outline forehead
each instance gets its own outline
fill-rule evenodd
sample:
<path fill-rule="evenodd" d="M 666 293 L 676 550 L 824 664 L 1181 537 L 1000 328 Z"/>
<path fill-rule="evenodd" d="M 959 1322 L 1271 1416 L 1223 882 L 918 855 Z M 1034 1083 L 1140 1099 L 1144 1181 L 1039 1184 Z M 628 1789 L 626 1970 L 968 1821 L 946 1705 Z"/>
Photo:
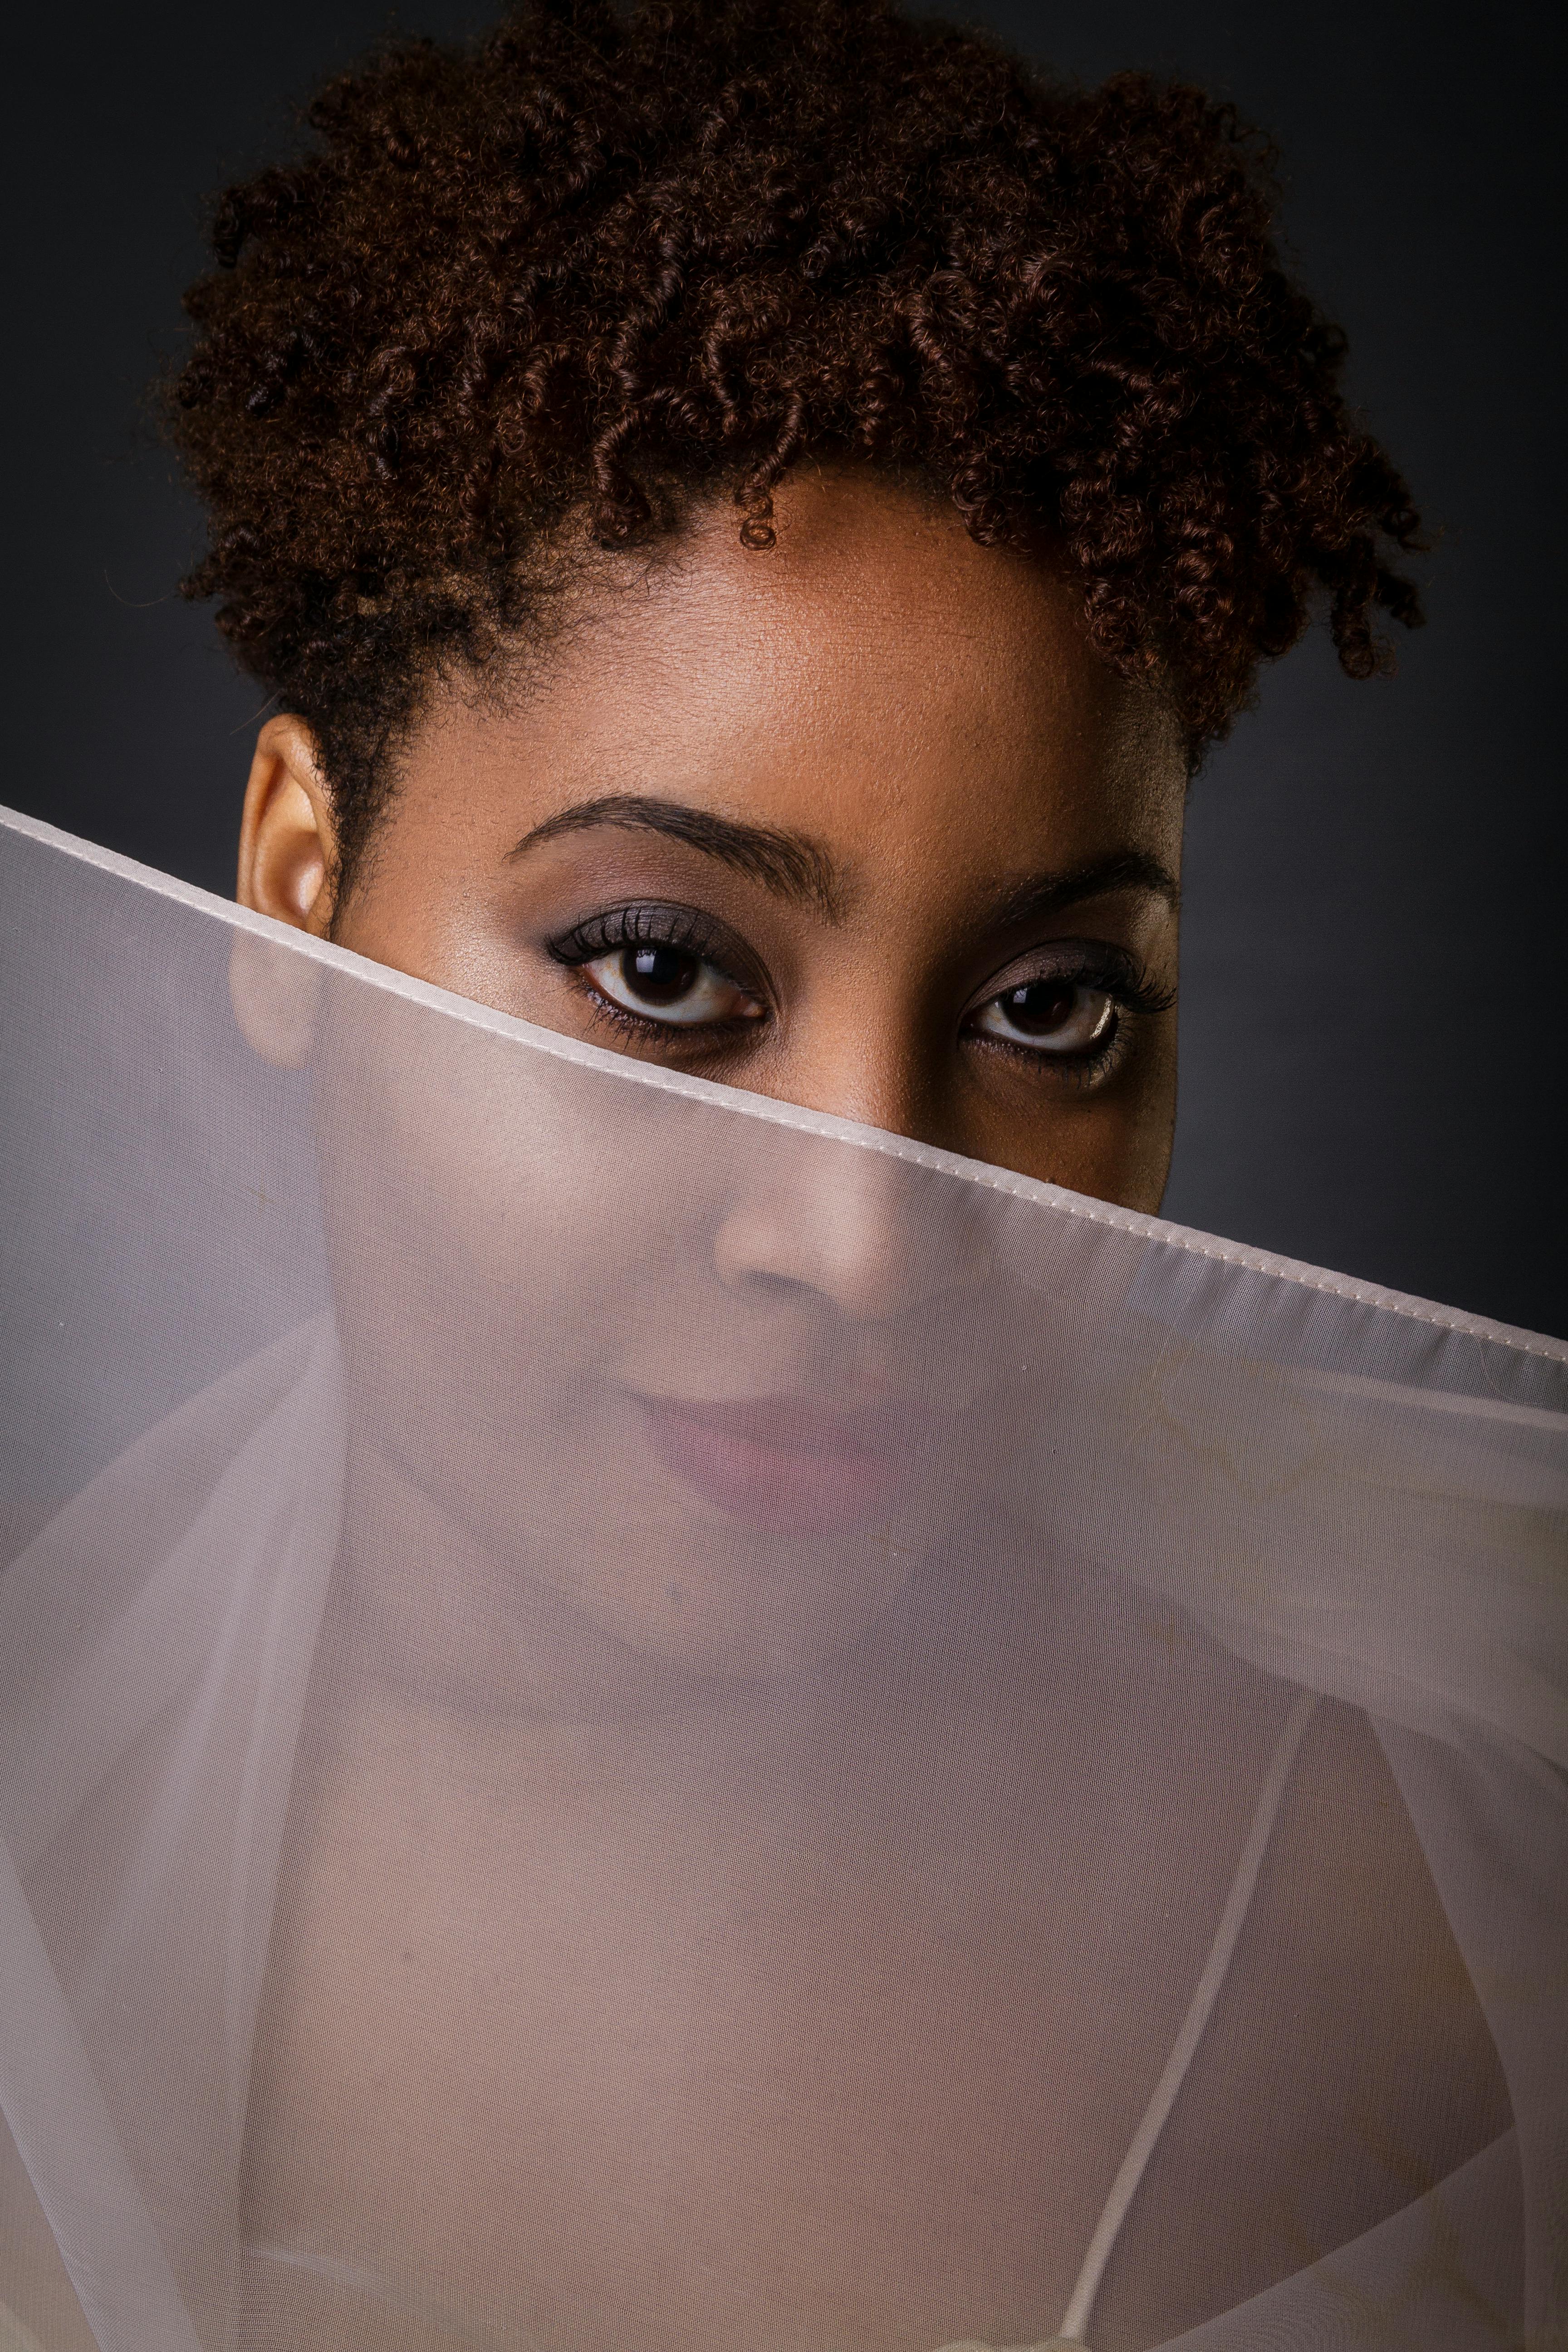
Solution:
<path fill-rule="evenodd" d="M 1044 829 L 1076 851 L 1129 833 L 1169 849 L 1178 829 L 1186 772 L 1176 729 L 1154 694 L 1117 678 L 1088 643 L 1079 594 L 1046 564 L 973 543 L 951 506 L 868 477 L 814 474 L 786 482 L 775 499 L 775 547 L 747 550 L 732 504 L 715 504 L 647 562 L 613 560 L 573 597 L 566 621 L 522 690 L 469 713 L 489 739 L 489 758 L 470 740 L 463 761 L 470 789 L 510 770 L 511 792 L 546 779 L 555 805 L 593 793 L 641 791 L 826 838 L 849 854 L 896 839 L 977 855 Z"/>

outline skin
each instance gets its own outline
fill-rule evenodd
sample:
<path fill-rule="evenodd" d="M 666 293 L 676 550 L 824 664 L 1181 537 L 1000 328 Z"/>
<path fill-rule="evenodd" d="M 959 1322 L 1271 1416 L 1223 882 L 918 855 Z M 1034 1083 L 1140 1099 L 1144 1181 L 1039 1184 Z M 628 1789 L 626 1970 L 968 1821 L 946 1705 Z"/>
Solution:
<path fill-rule="evenodd" d="M 1074 594 L 1044 568 L 972 542 L 952 512 L 864 479 L 806 477 L 780 493 L 776 549 L 749 552 L 722 509 L 647 576 L 593 595 L 530 691 L 485 700 L 451 688 L 434 696 L 401 759 L 391 812 L 346 902 L 334 900 L 332 807 L 305 728 L 285 716 L 262 730 L 247 794 L 237 887 L 242 903 L 504 1011 L 721 1081 L 891 1130 L 1132 1207 L 1157 1210 L 1169 1164 L 1175 1106 L 1176 898 L 1186 769 L 1175 730 L 1153 696 L 1115 680 L 1088 646 Z M 717 1019 L 686 1027 L 634 1027 L 587 975 L 553 961 L 549 945 L 603 910 L 638 902 L 695 909 L 743 992 L 711 988 Z M 1112 1007 L 1113 1052 L 1102 1065 L 1071 1054 L 1071 1022 L 1033 1042 L 984 1030 L 985 1006 L 1010 983 L 1079 969 L 1085 941 L 1141 985 L 1148 1003 Z M 763 876 L 637 823 L 639 799 L 757 829 L 791 847 L 796 874 Z"/>
<path fill-rule="evenodd" d="M 1174 1108 L 1176 902 L 1184 767 L 1160 705 L 1115 680 L 1089 649 L 1074 599 L 1044 568 L 973 546 L 951 511 L 861 478 L 807 478 L 779 499 L 776 549 L 742 549 L 731 510 L 710 514 L 651 567 L 617 565 L 589 583 L 530 672 L 437 692 L 402 753 L 391 807 L 346 895 L 336 893 L 331 803 L 303 727 L 281 717 L 262 732 L 247 795 L 238 882 L 242 902 L 463 996 L 617 1051 L 1152 1209 L 1165 1181 Z M 853 1637 L 952 1484 L 933 1437 L 877 1570 L 778 1530 L 757 1538 L 775 1567 L 761 1586 L 736 1580 L 730 1519 L 692 1523 L 689 1487 L 647 1456 L 647 1402 L 813 1400 L 848 1412 L 920 1409 L 922 1318 L 942 1297 L 944 1378 L 969 1355 L 984 1373 L 1001 1333 L 965 1323 L 985 1267 L 900 1204 L 896 1162 L 774 1148 L 769 1179 L 738 1167 L 739 1196 L 726 1200 L 722 1136 L 689 1157 L 718 1189 L 686 1204 L 679 1318 L 668 1310 L 668 1219 L 650 1237 L 623 1174 L 560 1129 L 559 1078 L 502 1117 L 486 1055 L 459 1108 L 450 1042 L 435 1098 L 418 1103 L 418 1052 L 385 1048 L 385 1027 L 351 1051 L 324 1092 L 342 1108 L 327 1155 L 336 1288 L 363 1397 L 416 1330 L 433 1367 L 450 1340 L 491 1349 L 509 1398 L 535 1373 L 527 1455 L 561 1469 L 559 1507 L 531 1496 L 534 1571 L 617 1640 L 736 1674 Z M 424 1464 L 378 1457 L 354 1519 L 405 1525 L 443 1480 L 478 1548 L 467 1587 L 495 1598 L 455 1630 L 454 1681 L 484 1681 L 510 1618 L 517 1538 L 507 1465 L 525 1446 L 517 1429 L 492 1443 L 462 1405 L 468 1363 L 457 1360 L 426 1384 Z M 599 931 L 625 911 L 703 938 L 669 1006 L 641 1006 Z M 1032 984 L 1046 1004 L 1041 1035 L 997 1034 L 996 999 Z M 520 1298 L 532 1220 L 549 1213 L 553 1288 Z M 417 1235 L 435 1203 L 443 1225 L 389 1263 L 375 1231 Z M 430 1296 L 405 1295 L 421 1266 L 447 1269 Z M 524 1311 L 537 1345 L 521 1368 L 511 1341 Z M 763 1596 L 788 1591 L 788 1623 L 769 1621 Z M 383 1601 L 390 1584 L 381 1543 L 369 1588 Z M 637 1465 L 617 1486 L 587 1462 Z M 540 1643 L 530 1635 L 514 1670 L 535 1673 Z M 377 1432 L 400 1425 L 395 1408 L 363 1416 Z M 473 1531 L 474 1496 L 497 1508 Z"/>
<path fill-rule="evenodd" d="M 352 1394 L 349 1509 L 299 1772 L 252 2089 L 244 2202 L 250 2242 L 321 2250 L 401 2285 L 410 2352 L 472 2342 L 926 2352 L 952 2338 L 1034 2341 L 1058 2310 L 1200 1968 L 1289 1695 L 1158 1611 L 1107 1633 L 1080 1579 L 997 1538 L 982 1594 L 942 1551 L 954 1465 L 1010 1459 L 1008 1390 L 1036 1412 L 988 1266 L 961 1221 L 921 1253 L 939 1212 L 900 1160 L 776 1132 L 759 1157 L 706 1109 L 681 1160 L 683 1194 L 641 1222 L 625 1151 L 595 1155 L 571 1081 L 452 1031 L 431 1068 L 377 1009 L 365 1036 L 319 1034 L 328 1222 Z M 528 672 L 433 694 L 400 757 L 393 803 L 347 896 L 335 895 L 331 799 L 296 719 L 263 730 L 247 798 L 239 893 L 247 905 L 473 1000 L 603 1046 L 1152 1211 L 1165 1184 L 1175 1103 L 1174 987 L 1184 763 L 1158 698 L 1116 681 L 1087 646 L 1073 596 L 1046 568 L 973 545 L 950 513 L 860 477 L 786 487 L 775 551 L 747 552 L 721 512 L 647 566 L 608 566 Z M 1096 2352 L 1156 2345 L 1363 2231 L 1507 2126 L 1495 2056 L 1408 1824 L 1363 1718 L 1326 1705 L 1309 1736 L 1232 1980 L 1095 2311 Z M 912 1490 L 858 1541 L 800 1525 L 737 1528 L 646 1451 L 647 1402 L 775 1395 L 945 1410 Z M 380 2352 L 390 2323 L 310 2273 L 256 2265 L 253 2340 Z M 634 906 L 702 925 L 680 1023 L 632 1009 L 604 919 Z M 1071 1355 L 1078 1385 L 1044 1365 L 1062 1467 L 1096 1459 L 1091 1348 L 1070 1300 L 1030 1340 Z M 1032 983 L 1049 1019 L 1016 1037 L 988 1010 Z M 420 1414 L 376 1385 L 416 1363 Z"/>

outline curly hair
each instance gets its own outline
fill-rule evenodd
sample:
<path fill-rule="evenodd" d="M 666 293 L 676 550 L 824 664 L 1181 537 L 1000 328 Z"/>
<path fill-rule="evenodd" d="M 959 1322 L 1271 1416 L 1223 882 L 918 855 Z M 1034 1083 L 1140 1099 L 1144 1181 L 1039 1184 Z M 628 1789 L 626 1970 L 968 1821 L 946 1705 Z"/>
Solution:
<path fill-rule="evenodd" d="M 1419 621 L 1417 592 L 1391 564 L 1423 541 L 1405 484 L 1342 400 L 1343 336 L 1284 275 L 1274 243 L 1271 155 L 1232 110 L 1192 88 L 1125 74 L 1091 91 L 1056 83 L 979 34 L 901 16 L 881 0 L 646 0 L 627 17 L 608 0 L 528 0 L 475 47 L 400 44 L 327 88 L 309 110 L 316 151 L 228 192 L 215 220 L 216 268 L 187 294 L 195 347 L 169 390 L 174 436 L 212 518 L 210 550 L 184 590 L 222 598 L 218 622 L 244 664 L 312 726 L 334 798 L 346 873 L 386 795 L 391 759 L 435 675 L 487 662 L 541 614 L 541 549 L 622 547 L 668 532 L 691 494 L 733 495 L 745 546 L 771 545 L 773 489 L 803 452 L 914 477 L 951 501 L 977 542 L 1043 550 L 1080 585 L 1091 642 L 1114 668 L 1158 681 L 1196 760 L 1247 699 L 1260 659 L 1288 650 L 1321 601 L 1343 668 L 1360 677 L 1387 665 L 1374 615 Z"/>

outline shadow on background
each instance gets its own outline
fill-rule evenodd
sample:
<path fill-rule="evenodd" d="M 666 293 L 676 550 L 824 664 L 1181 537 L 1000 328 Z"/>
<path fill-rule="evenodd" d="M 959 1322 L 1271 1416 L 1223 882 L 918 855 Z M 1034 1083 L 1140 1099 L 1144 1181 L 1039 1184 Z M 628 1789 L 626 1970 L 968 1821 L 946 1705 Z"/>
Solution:
<path fill-rule="evenodd" d="M 1506 5 L 1462 26 L 1409 0 L 1264 10 L 1145 0 L 993 0 L 981 16 L 1028 51 L 1088 78 L 1132 63 L 1176 69 L 1232 98 L 1281 142 L 1295 264 L 1352 334 L 1352 386 L 1444 537 L 1426 570 L 1431 621 L 1389 684 L 1350 686 L 1319 636 L 1279 668 L 1194 790 L 1186 925 L 1182 1125 L 1167 1212 L 1185 1221 L 1531 1327 L 1568 1334 L 1568 1255 L 1562 1241 L 1565 837 L 1559 714 L 1563 625 L 1559 33 L 1549 10 Z M 374 0 L 285 0 L 246 12 L 179 0 L 135 13 L 92 1 L 69 12 L 38 12 L 10 45 L 6 550 L 9 772 L 0 799 L 226 893 L 250 739 L 267 708 L 174 585 L 200 545 L 200 523 L 149 423 L 148 383 L 181 343 L 180 287 L 201 268 L 206 199 L 299 138 L 293 107 L 393 22 Z M 442 37 L 469 33 L 493 12 L 451 0 L 408 0 L 403 23 Z"/>

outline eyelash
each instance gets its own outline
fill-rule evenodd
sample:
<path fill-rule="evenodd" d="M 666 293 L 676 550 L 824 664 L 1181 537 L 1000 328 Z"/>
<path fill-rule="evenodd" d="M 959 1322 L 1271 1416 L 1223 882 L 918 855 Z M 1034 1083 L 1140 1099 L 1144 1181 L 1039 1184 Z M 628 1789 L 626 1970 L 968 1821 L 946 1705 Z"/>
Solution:
<path fill-rule="evenodd" d="M 967 1031 L 973 1043 L 1022 1061 L 1035 1075 L 1071 1078 L 1086 1089 L 1100 1080 L 1126 1049 L 1126 1015 L 1149 1017 L 1167 1011 L 1174 1001 L 1174 990 L 1157 988 L 1126 951 L 1104 943 L 1080 947 L 1073 959 L 1048 960 L 1018 972 L 1009 982 L 1015 988 L 1033 980 L 1060 980 L 1106 995 L 1117 1013 L 1106 1041 L 1082 1055 L 1048 1055 L 998 1036 Z M 764 1000 L 763 988 L 731 965 L 738 961 L 694 908 L 643 902 L 609 908 L 593 916 L 547 945 L 552 960 L 573 971 L 622 949 L 653 945 L 675 949 L 716 968 L 734 986 Z M 699 1036 L 614 1003 L 587 984 L 596 1016 L 613 1026 L 668 1048 L 675 1037 L 684 1035 L 689 1051 Z M 710 1024 L 708 1034 L 728 1035 L 754 1023 Z M 1005 990 L 995 990 L 972 1010 L 976 1013 Z"/>
<path fill-rule="evenodd" d="M 1022 1062 L 1032 1075 L 1070 1080 L 1085 1091 L 1102 1081 L 1127 1049 L 1127 1016 L 1150 1017 L 1168 1011 L 1175 1001 L 1175 990 L 1156 986 L 1128 952 L 1107 943 L 1073 943 L 1077 953 L 1018 970 L 1008 977 L 1006 988 L 994 986 L 965 1017 L 966 1024 L 999 996 L 1033 981 L 1060 981 L 1107 996 L 1116 1013 L 1105 1041 L 1080 1054 L 1049 1055 L 1005 1038 L 971 1030 L 967 1033 L 977 1045 Z"/>
<path fill-rule="evenodd" d="M 643 946 L 670 947 L 714 967 L 735 986 L 761 999 L 765 993 L 759 985 L 722 959 L 733 952 L 705 925 L 698 910 L 678 906 L 641 903 L 603 910 L 549 943 L 547 951 L 555 961 L 572 971 L 623 949 Z M 684 1035 L 689 1047 L 699 1041 L 693 1030 L 677 1031 L 671 1024 L 642 1016 L 605 997 L 590 983 L 585 986 L 597 1017 L 615 1027 L 667 1047 L 677 1035 Z M 727 1036 L 754 1024 L 711 1024 L 707 1034 Z"/>

